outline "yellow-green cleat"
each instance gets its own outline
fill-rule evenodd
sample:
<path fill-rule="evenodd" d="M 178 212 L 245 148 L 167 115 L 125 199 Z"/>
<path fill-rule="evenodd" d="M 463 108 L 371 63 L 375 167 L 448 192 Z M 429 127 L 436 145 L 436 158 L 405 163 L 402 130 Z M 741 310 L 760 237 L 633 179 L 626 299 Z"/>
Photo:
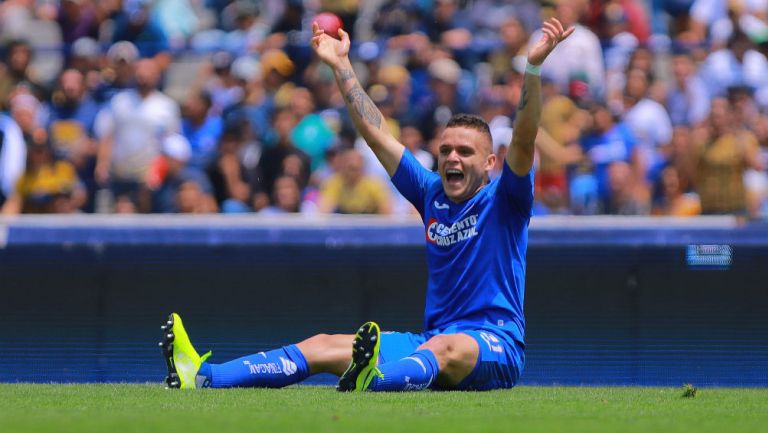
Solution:
<path fill-rule="evenodd" d="M 210 351 L 202 356 L 198 355 L 191 342 L 183 326 L 182 320 L 178 314 L 172 313 L 168 318 L 167 322 L 161 326 L 162 336 L 159 346 L 166 363 L 168 374 L 165 381 L 168 388 L 192 389 L 205 385 L 196 383 L 196 377 L 202 363 L 211 355 Z"/>
<path fill-rule="evenodd" d="M 337 390 L 341 392 L 355 391 L 359 392 L 367 390 L 372 380 L 376 377 L 384 378 L 382 374 L 377 367 L 380 345 L 380 330 L 379 325 L 374 322 L 367 322 L 360 327 L 356 333 L 353 344 L 352 361 L 347 369 L 338 381 Z"/>

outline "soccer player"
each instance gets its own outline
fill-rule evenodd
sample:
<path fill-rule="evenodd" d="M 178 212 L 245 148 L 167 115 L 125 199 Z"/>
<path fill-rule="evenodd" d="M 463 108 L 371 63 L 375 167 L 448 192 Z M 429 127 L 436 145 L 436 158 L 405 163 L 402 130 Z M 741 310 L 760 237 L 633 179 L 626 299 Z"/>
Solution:
<path fill-rule="evenodd" d="M 543 24 L 541 39 L 529 51 L 523 87 L 514 126 L 514 133 L 501 176 L 490 182 L 488 174 L 496 162 L 488 125 L 477 116 L 460 114 L 450 119 L 440 139 L 437 174 L 428 171 L 388 132 L 385 119 L 357 81 L 348 56 L 350 41 L 348 35 L 340 29 L 341 40 L 331 38 L 314 24 L 313 49 L 320 59 L 332 68 L 355 125 L 392 178 L 392 182 L 418 210 L 425 224 L 429 273 L 423 334 L 381 332 L 374 322 L 365 323 L 354 335 L 316 335 L 300 343 L 218 364 L 204 362 L 210 353 L 200 357 L 192 346 L 178 315 L 172 314 L 165 325 L 161 347 L 169 370 L 168 387 L 281 387 L 299 382 L 313 374 L 326 372 L 339 375 L 338 391 L 398 391 L 430 389 L 485 390 L 513 387 L 524 365 L 524 321 L 523 308 L 527 236 L 533 198 L 533 174 L 534 142 L 541 112 L 541 89 L 539 67 L 557 44 L 573 33 L 573 28 L 565 30 L 557 19 L 551 18 Z"/>

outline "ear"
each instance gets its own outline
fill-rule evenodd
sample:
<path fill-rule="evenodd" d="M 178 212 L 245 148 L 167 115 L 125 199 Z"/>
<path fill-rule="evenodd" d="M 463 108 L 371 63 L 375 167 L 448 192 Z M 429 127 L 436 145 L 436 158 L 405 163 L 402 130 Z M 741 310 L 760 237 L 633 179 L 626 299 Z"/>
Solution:
<path fill-rule="evenodd" d="M 485 170 L 489 171 L 495 167 L 496 163 L 497 157 L 495 153 L 490 153 L 487 158 Z"/>

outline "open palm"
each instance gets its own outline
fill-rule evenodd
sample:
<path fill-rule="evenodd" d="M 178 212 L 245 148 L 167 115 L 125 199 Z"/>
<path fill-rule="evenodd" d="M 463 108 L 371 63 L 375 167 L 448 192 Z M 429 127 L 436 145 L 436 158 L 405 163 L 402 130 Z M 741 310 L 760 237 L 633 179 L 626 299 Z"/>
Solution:
<path fill-rule="evenodd" d="M 541 65 L 546 58 L 559 43 L 571 35 L 575 31 L 575 26 L 565 30 L 559 20 L 553 17 L 546 20 L 542 26 L 542 36 L 538 42 L 531 48 L 528 54 L 528 62 L 533 65 Z"/>
<path fill-rule="evenodd" d="M 337 30 L 342 40 L 338 40 L 324 33 L 317 23 L 313 23 L 313 37 L 311 43 L 312 48 L 320 58 L 324 62 L 331 66 L 335 66 L 342 59 L 347 57 L 350 49 L 350 42 L 349 35 L 342 29 Z"/>

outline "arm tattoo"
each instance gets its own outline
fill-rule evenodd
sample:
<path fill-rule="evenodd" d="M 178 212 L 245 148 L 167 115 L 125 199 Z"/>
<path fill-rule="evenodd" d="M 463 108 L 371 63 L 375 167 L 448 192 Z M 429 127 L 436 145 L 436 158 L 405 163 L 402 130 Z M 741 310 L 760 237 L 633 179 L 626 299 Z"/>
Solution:
<path fill-rule="evenodd" d="M 372 101 L 358 83 L 354 83 L 356 84 L 347 92 L 346 97 L 350 104 L 362 119 L 377 128 L 381 128 L 381 114 Z"/>
<path fill-rule="evenodd" d="M 524 109 L 528 102 L 528 91 L 527 87 L 524 82 L 522 92 L 518 107 L 518 111 L 520 111 Z"/>
<path fill-rule="evenodd" d="M 346 82 L 351 79 L 354 78 L 354 74 L 351 70 L 347 69 L 343 69 L 345 70 L 340 71 L 340 78 L 342 82 Z"/>

